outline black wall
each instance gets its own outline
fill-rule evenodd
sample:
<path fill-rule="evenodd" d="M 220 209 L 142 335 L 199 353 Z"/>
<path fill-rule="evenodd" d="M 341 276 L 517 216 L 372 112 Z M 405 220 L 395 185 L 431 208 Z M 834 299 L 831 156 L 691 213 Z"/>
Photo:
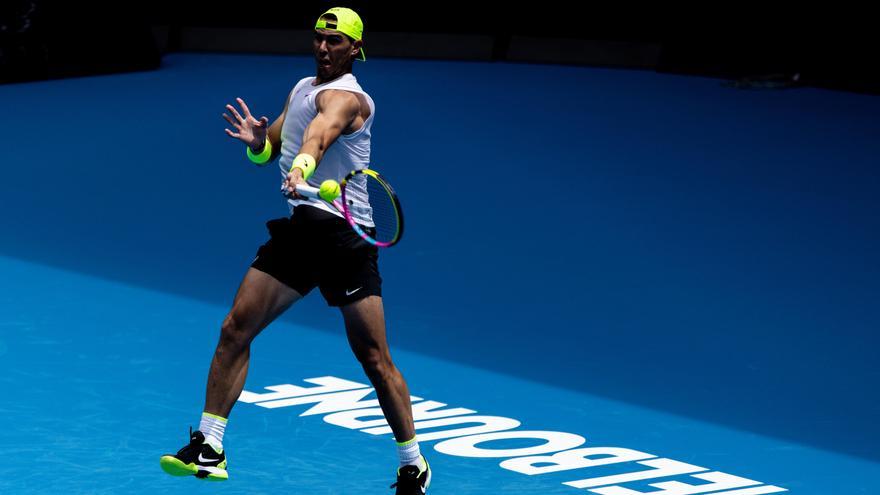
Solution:
<path fill-rule="evenodd" d="M 67 77 L 157 68 L 161 60 L 145 12 L 120 3 L 46 1 L 42 0 L 5 0 L 0 8 L 0 82 L 12 82 L 39 79 Z"/>
<path fill-rule="evenodd" d="M 794 83 L 865 92 L 880 92 L 876 53 L 880 37 L 868 14 L 838 3 L 809 12 L 800 5 L 750 6 L 746 4 L 712 5 L 709 9 L 660 7 L 632 2 L 598 3 L 532 3 L 527 7 L 502 7 L 484 2 L 390 2 L 373 0 L 340 2 L 358 11 L 365 22 L 365 42 L 369 56 L 450 58 L 623 67 L 735 79 L 745 87 L 771 87 Z M 161 53 L 195 50 L 285 53 L 307 52 L 308 45 L 298 41 L 279 48 L 279 33 L 309 31 L 318 15 L 338 2 L 265 0 L 260 2 L 225 4 L 216 1 L 72 2 L 37 0 L 5 0 L 0 7 L 0 81 L 15 81 L 156 68 Z M 246 42 L 236 44 L 236 35 Z"/>

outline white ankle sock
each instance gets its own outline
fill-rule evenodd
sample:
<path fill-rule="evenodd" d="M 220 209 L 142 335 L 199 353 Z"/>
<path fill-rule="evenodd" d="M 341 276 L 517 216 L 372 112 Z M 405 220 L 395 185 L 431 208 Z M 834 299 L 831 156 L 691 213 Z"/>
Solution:
<path fill-rule="evenodd" d="M 418 442 L 416 437 L 413 437 L 412 439 L 406 442 L 396 442 L 397 447 L 400 460 L 400 466 L 402 467 L 406 465 L 415 465 L 423 472 L 426 468 L 426 464 L 423 457 L 421 456 Z"/>
<path fill-rule="evenodd" d="M 205 435 L 206 439 L 216 450 L 218 449 L 222 450 L 222 443 L 226 425 L 228 419 L 205 412 L 203 412 L 200 423 L 199 430 Z"/>

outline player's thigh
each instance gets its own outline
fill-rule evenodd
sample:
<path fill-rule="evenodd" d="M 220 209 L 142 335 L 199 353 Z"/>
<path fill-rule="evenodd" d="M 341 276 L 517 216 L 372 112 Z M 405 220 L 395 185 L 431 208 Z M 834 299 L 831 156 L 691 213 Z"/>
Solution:
<path fill-rule="evenodd" d="M 302 297 L 300 293 L 268 274 L 254 268 L 249 268 L 237 291 L 232 307 L 224 325 L 233 328 L 237 331 L 255 335 Z"/>
<path fill-rule="evenodd" d="M 387 343 L 383 305 L 381 296 L 372 295 L 340 307 L 344 319 L 347 336 L 351 347 L 358 359 L 364 364 L 389 363 L 391 359 Z"/>

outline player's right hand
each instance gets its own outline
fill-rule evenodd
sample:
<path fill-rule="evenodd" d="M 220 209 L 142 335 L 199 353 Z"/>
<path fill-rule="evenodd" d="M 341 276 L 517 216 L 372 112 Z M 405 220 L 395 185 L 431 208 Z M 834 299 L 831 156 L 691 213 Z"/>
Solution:
<path fill-rule="evenodd" d="M 286 196 L 298 199 L 305 199 L 296 190 L 296 186 L 299 184 L 306 184 L 306 183 L 302 176 L 302 170 L 298 168 L 293 168 L 288 174 L 282 182 L 282 190 Z"/>
<path fill-rule="evenodd" d="M 235 118 L 223 113 L 223 117 L 234 126 L 237 132 L 233 132 L 227 128 L 223 130 L 231 137 L 239 139 L 251 148 L 252 152 L 257 152 L 261 151 L 265 142 L 267 134 L 269 119 L 264 116 L 258 120 L 253 117 L 244 101 L 240 98 L 235 98 L 242 109 L 243 116 L 231 105 L 227 103 L 226 107 Z"/>

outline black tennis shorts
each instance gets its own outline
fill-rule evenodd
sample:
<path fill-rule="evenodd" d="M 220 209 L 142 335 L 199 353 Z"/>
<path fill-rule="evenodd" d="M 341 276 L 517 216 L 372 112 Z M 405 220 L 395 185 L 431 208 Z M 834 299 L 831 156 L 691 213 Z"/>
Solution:
<path fill-rule="evenodd" d="M 357 235 L 345 219 L 309 205 L 295 206 L 292 216 L 270 220 L 266 224 L 270 234 L 269 240 L 259 248 L 251 267 L 270 275 L 305 296 L 317 285 L 329 306 L 343 306 L 371 295 L 381 296 L 381 279 L 378 268 L 378 248 L 366 242 Z"/>

